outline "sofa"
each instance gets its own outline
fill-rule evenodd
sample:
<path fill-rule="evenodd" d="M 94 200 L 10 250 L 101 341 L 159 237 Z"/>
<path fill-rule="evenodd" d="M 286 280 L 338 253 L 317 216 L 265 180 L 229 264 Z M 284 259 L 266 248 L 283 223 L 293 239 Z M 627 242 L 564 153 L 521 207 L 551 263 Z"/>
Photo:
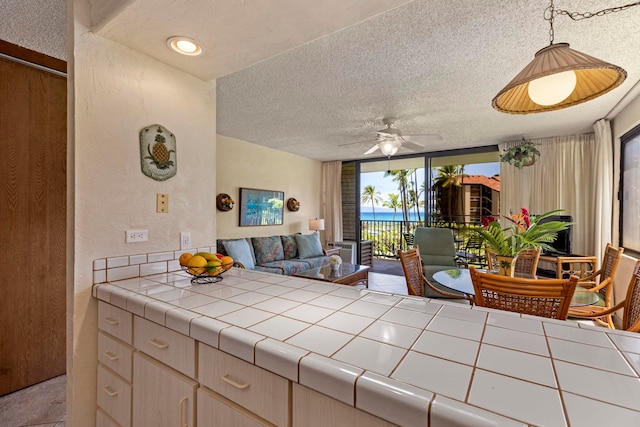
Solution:
<path fill-rule="evenodd" d="M 289 275 L 329 264 L 329 259 L 322 247 L 318 233 L 306 235 L 298 233 L 297 234 L 262 237 L 255 237 L 235 239 L 217 239 L 217 252 L 231 257 L 245 268 L 255 270 L 285 275 Z"/>

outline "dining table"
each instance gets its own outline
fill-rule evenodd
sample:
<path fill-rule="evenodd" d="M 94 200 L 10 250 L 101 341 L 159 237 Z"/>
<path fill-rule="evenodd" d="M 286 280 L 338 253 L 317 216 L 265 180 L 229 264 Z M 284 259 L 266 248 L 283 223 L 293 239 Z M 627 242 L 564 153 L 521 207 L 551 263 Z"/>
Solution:
<path fill-rule="evenodd" d="M 433 279 L 438 283 L 452 290 L 463 293 L 469 296 L 473 297 L 475 293 L 469 269 L 463 268 L 452 268 L 439 271 L 433 274 Z M 570 305 L 572 307 L 585 306 L 592 305 L 598 302 L 599 298 L 596 292 L 584 291 L 576 291 L 572 297 Z M 526 275 L 527 278 L 535 278 L 535 276 Z M 487 272 L 487 270 L 480 269 L 477 271 Z"/>

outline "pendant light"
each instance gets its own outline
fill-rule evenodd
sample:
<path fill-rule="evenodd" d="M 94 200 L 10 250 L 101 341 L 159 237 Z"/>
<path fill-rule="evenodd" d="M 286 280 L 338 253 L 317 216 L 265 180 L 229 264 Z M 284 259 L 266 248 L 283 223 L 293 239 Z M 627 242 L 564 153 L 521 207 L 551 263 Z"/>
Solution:
<path fill-rule="evenodd" d="M 574 13 L 555 9 L 553 0 L 545 12 L 545 20 L 550 21 L 550 45 L 538 51 L 531 62 L 492 99 L 492 107 L 499 111 L 512 114 L 526 114 L 558 110 L 585 102 L 607 93 L 617 87 L 626 79 L 627 73 L 622 68 L 570 48 L 568 43 L 553 44 L 554 34 L 553 23 L 555 16 L 562 14 L 577 20 L 619 11 L 640 4 L 640 2 L 620 7 L 607 9 L 594 13 Z"/>

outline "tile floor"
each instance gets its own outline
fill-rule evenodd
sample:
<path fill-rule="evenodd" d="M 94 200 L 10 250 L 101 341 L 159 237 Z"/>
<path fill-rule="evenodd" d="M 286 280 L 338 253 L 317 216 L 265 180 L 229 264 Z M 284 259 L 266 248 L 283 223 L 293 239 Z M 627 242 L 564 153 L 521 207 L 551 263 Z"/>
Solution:
<path fill-rule="evenodd" d="M 49 427 L 65 427 L 66 397 L 66 374 L 57 377 L 7 395 L 0 397 L 0 427 L 24 427 L 28 426 Z"/>

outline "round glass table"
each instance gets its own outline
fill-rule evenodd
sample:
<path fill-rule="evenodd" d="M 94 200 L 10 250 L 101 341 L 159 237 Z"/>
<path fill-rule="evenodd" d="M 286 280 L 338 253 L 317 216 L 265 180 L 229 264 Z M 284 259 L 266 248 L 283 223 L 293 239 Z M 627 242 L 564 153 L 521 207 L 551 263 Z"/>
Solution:
<path fill-rule="evenodd" d="M 475 294 L 475 293 L 469 270 L 467 269 L 453 268 L 451 269 L 442 270 L 433 274 L 433 279 L 442 285 L 453 290 L 472 296 Z M 599 299 L 596 292 L 582 291 L 576 291 L 572 298 L 570 306 L 573 307 L 591 305 L 597 303 Z M 486 272 L 486 270 L 477 270 L 482 271 Z"/>

